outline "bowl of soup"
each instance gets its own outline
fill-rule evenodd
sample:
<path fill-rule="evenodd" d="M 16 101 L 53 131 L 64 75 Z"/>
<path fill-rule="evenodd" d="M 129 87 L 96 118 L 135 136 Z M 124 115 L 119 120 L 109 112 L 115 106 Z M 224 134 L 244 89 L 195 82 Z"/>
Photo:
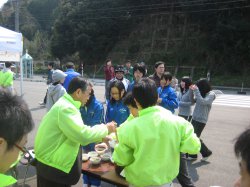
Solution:
<path fill-rule="evenodd" d="M 109 161 L 111 156 L 111 155 L 107 153 L 103 153 L 105 154 L 101 155 L 101 160 L 105 161 Z"/>
<path fill-rule="evenodd" d="M 91 164 L 92 164 L 96 165 L 100 163 L 101 159 L 100 157 L 91 157 L 90 160 Z"/>
<path fill-rule="evenodd" d="M 99 154 L 95 151 L 92 151 L 88 153 L 89 157 L 97 157 L 98 155 Z"/>

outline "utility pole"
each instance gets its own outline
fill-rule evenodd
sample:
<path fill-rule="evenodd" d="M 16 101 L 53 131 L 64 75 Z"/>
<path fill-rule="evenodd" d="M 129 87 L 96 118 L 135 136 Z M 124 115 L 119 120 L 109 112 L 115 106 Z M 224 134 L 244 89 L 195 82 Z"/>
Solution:
<path fill-rule="evenodd" d="M 15 17 L 15 31 L 18 32 L 19 32 L 19 0 L 16 0 L 16 4 Z"/>

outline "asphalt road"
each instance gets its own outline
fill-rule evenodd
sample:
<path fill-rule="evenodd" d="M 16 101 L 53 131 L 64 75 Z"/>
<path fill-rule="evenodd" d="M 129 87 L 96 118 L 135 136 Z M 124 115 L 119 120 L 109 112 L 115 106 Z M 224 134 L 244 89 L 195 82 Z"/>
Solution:
<path fill-rule="evenodd" d="M 237 135 L 250 125 L 250 108 L 213 105 L 208 122 L 201 137 L 209 148 L 214 152 L 208 162 L 201 162 L 198 160 L 194 162 L 188 161 L 189 169 L 191 175 L 197 187 L 219 186 L 228 187 L 233 186 L 233 182 L 239 175 L 238 162 L 234 155 L 233 148 L 234 140 Z M 41 120 L 46 112 L 45 108 L 40 106 L 38 102 L 43 100 L 46 90 L 46 84 L 43 82 L 35 82 L 23 81 L 23 88 L 24 98 L 28 104 L 35 122 L 35 129 L 29 134 L 27 147 L 33 147 L 34 143 L 34 139 Z M 35 168 L 30 168 L 28 173 L 27 186 L 35 187 L 36 183 Z M 99 100 L 104 101 L 104 86 L 95 86 L 94 88 L 96 96 Z M 19 184 L 21 184 L 24 174 L 24 170 L 23 166 L 19 166 Z M 18 93 L 20 89 L 20 82 L 15 80 L 14 85 Z M 178 187 L 180 186 L 176 180 L 175 182 L 174 187 Z M 76 186 L 82 186 L 81 180 Z M 108 184 L 102 184 L 102 186 L 109 186 Z"/>

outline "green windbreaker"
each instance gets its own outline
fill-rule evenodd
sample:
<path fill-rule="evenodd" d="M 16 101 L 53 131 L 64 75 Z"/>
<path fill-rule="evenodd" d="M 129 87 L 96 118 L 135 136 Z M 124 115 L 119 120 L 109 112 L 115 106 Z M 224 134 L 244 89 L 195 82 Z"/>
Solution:
<path fill-rule="evenodd" d="M 99 141 L 108 134 L 108 128 L 104 125 L 96 125 L 92 127 L 84 125 L 79 110 L 81 103 L 77 101 L 74 101 L 72 97 L 66 93 L 66 94 L 57 101 L 43 119 L 39 127 L 35 140 L 35 149 L 36 159 L 44 164 L 58 169 L 66 173 L 69 173 L 76 159 L 79 149 L 79 145 L 86 145 L 90 143 Z"/>
<path fill-rule="evenodd" d="M 123 124 L 122 127 L 117 130 L 119 142 L 116 146 L 113 155 L 113 159 L 117 165 L 125 167 L 125 175 L 128 182 L 134 186 L 146 186 L 161 185 L 172 182 L 179 172 L 180 152 L 194 154 L 198 153 L 201 147 L 199 138 L 197 137 L 191 124 L 182 118 L 174 115 L 169 111 L 159 106 L 153 106 L 139 111 L 139 117 L 133 119 Z"/>
<path fill-rule="evenodd" d="M 10 186 L 11 185 L 17 182 L 17 180 L 11 176 L 5 175 L 0 173 L 0 187 Z"/>
<path fill-rule="evenodd" d="M 0 74 L 0 86 L 5 87 L 12 86 L 13 84 L 13 72 L 11 70 L 7 69 L 3 70 L 2 70 Z"/>

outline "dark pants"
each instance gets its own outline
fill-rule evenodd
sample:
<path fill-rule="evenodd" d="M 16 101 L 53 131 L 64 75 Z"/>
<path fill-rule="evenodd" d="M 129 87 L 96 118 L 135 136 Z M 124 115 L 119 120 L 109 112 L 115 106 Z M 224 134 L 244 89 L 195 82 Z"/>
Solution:
<path fill-rule="evenodd" d="M 50 180 L 48 180 L 44 178 L 43 177 L 38 175 L 37 178 L 37 186 L 40 187 L 71 187 L 71 185 L 63 184 L 54 182 Z"/>
<path fill-rule="evenodd" d="M 188 168 L 186 160 L 186 155 L 185 153 L 181 153 L 180 156 L 180 164 L 179 173 L 177 177 L 178 180 L 182 187 L 195 187 L 195 186 L 190 176 L 189 175 Z"/>
<path fill-rule="evenodd" d="M 177 177 L 178 180 L 182 187 L 195 187 L 195 186 L 190 176 L 189 175 L 186 159 L 186 155 L 185 153 L 181 153 L 180 156 L 180 164 L 179 173 Z M 184 116 L 180 115 L 178 116 L 182 117 L 188 121 L 190 121 L 189 118 L 191 116 Z"/>
<path fill-rule="evenodd" d="M 46 94 L 44 98 L 43 103 L 46 104 L 47 100 L 47 95 L 48 91 L 47 89 Z"/>
<path fill-rule="evenodd" d="M 70 187 L 71 185 L 75 185 L 79 181 L 81 174 L 82 158 L 81 156 L 82 152 L 80 147 L 79 150 L 79 151 L 76 159 L 69 173 L 66 173 L 60 170 L 50 166 L 44 164 L 38 161 L 37 162 L 36 166 L 37 172 L 37 187 Z"/>
<path fill-rule="evenodd" d="M 197 137 L 200 137 L 202 132 L 205 127 L 206 124 L 193 120 L 192 119 L 192 124 L 194 128 L 194 132 L 196 133 Z M 202 156 L 202 157 L 206 157 L 210 155 L 211 155 L 212 152 L 208 148 L 200 138 L 201 144 L 201 148 L 200 152 Z"/>
<path fill-rule="evenodd" d="M 188 116 L 178 115 L 181 117 L 185 119 L 190 122 L 192 119 L 192 115 Z"/>

